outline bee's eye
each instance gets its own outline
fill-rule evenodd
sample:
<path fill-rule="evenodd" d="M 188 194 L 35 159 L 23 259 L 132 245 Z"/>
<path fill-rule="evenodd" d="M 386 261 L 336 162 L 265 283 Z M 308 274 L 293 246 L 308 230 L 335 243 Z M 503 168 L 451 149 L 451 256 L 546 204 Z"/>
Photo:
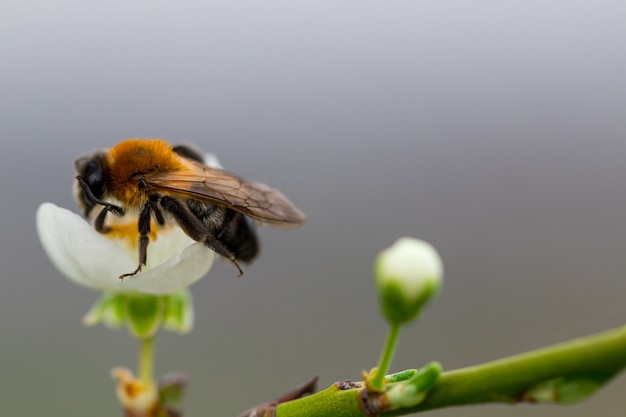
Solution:
<path fill-rule="evenodd" d="M 85 167 L 84 172 L 82 176 L 87 183 L 92 186 L 96 186 L 102 183 L 103 179 L 102 170 L 102 166 L 100 162 L 92 160 Z"/>
<path fill-rule="evenodd" d="M 104 194 L 106 182 L 103 161 L 99 155 L 90 158 L 84 157 L 76 161 L 77 172 L 80 177 L 89 188 L 89 190 L 94 197 L 98 198 L 102 198 Z"/>

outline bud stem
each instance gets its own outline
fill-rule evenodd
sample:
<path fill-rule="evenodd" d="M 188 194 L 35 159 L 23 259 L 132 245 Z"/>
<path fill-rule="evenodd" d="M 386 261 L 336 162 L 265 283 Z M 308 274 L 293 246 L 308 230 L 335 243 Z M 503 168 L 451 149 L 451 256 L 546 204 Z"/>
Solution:
<path fill-rule="evenodd" d="M 401 326 L 399 323 L 390 323 L 389 332 L 382 352 L 379 361 L 374 377 L 368 382 L 368 386 L 374 391 L 383 392 L 384 378 L 390 367 L 398 340 Z"/>
<path fill-rule="evenodd" d="M 145 337 L 140 339 L 140 344 L 138 366 L 137 375 L 142 382 L 148 386 L 153 383 L 154 354 L 154 336 Z"/>

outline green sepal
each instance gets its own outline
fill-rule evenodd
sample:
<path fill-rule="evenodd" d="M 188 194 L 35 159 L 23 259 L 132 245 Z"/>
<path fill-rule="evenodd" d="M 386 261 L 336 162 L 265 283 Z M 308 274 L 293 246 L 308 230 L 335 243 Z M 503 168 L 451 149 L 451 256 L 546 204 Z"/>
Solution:
<path fill-rule="evenodd" d="M 105 292 L 101 296 L 93 305 L 89 311 L 84 315 L 82 320 L 84 325 L 93 326 L 102 323 L 109 327 L 119 327 L 124 324 L 126 317 L 126 312 L 124 307 L 125 301 L 125 295 Z"/>
<path fill-rule="evenodd" d="M 165 301 L 164 297 L 146 294 L 135 293 L 126 295 L 124 304 L 126 317 L 126 324 L 131 334 L 138 338 L 147 338 L 153 336 L 159 329 L 163 321 Z"/>
<path fill-rule="evenodd" d="M 117 328 L 126 325 L 132 335 L 141 338 L 149 337 L 155 334 L 161 326 L 168 330 L 175 331 L 182 334 L 187 333 L 193 328 L 194 315 L 193 310 L 193 301 L 191 293 L 186 289 L 175 293 L 161 296 L 139 293 L 103 293 L 81 320 L 85 325 L 93 326 L 101 323 L 111 328 Z"/>
<path fill-rule="evenodd" d="M 378 286 L 379 301 L 383 314 L 387 321 L 391 323 L 402 324 L 411 321 L 417 317 L 425 303 L 430 299 L 434 291 L 434 287 L 425 286 L 419 297 L 412 298 L 407 296 L 404 289 L 399 283 L 392 281 L 383 282 L 379 281 Z"/>
<path fill-rule="evenodd" d="M 193 301 L 191 293 L 187 289 L 171 294 L 164 297 L 165 301 L 164 317 L 163 322 L 163 327 L 168 330 L 175 331 L 183 334 L 189 332 L 193 327 L 194 314 L 193 305 Z"/>

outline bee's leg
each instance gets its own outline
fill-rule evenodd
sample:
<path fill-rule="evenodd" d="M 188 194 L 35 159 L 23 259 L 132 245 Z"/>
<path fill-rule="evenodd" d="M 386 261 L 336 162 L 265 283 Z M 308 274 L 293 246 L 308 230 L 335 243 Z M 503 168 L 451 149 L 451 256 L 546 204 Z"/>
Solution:
<path fill-rule="evenodd" d="M 222 227 L 221 231 L 215 236 L 217 239 L 221 239 L 225 234 L 229 228 L 236 214 L 237 213 L 233 210 L 225 210 L 223 218 L 221 227 Z"/>
<path fill-rule="evenodd" d="M 97 231 L 101 233 L 107 233 L 108 229 L 104 225 L 105 219 L 108 212 L 112 212 L 117 215 L 120 216 L 124 215 L 124 210 L 123 208 L 97 198 L 93 193 L 90 188 L 88 184 L 79 176 L 75 177 L 82 188 L 85 192 L 85 194 L 94 206 L 97 204 L 103 206 L 102 211 L 98 215 L 94 223 L 94 226 Z M 90 209 L 84 214 L 87 215 Z"/>
<path fill-rule="evenodd" d="M 167 211 L 172 214 L 179 225 L 187 235 L 195 241 L 202 242 L 211 249 L 220 255 L 230 260 L 239 271 L 239 277 L 243 272 L 236 259 L 233 253 L 209 231 L 205 225 L 192 213 L 186 205 L 175 199 L 167 196 L 163 196 L 160 201 L 160 205 Z"/>
<path fill-rule="evenodd" d="M 139 215 L 138 221 L 139 241 L 139 263 L 137 269 L 130 273 L 123 274 L 118 277 L 121 279 L 135 275 L 141 271 L 142 267 L 146 265 L 147 261 L 147 250 L 149 243 L 149 235 L 151 231 L 151 227 L 150 223 L 152 210 L 152 204 L 148 201 L 144 206 Z"/>
<path fill-rule="evenodd" d="M 236 259 L 233 253 L 220 241 L 207 230 L 207 234 L 205 237 L 204 244 L 217 253 L 222 256 L 230 260 L 238 270 L 240 276 L 244 274 Z"/>
<path fill-rule="evenodd" d="M 105 206 L 98 215 L 95 220 L 94 224 L 95 230 L 101 233 L 105 233 L 108 232 L 108 228 L 105 228 L 104 223 L 109 210 L 107 210 L 106 206 Z"/>
<path fill-rule="evenodd" d="M 101 211 L 96 218 L 94 222 L 94 226 L 95 230 L 101 233 L 105 234 L 110 231 L 110 227 L 105 226 L 105 221 L 106 217 L 109 212 L 113 212 L 115 214 L 120 216 L 124 214 L 124 212 L 122 208 L 109 203 L 106 203 Z"/>
<path fill-rule="evenodd" d="M 155 216 L 157 223 L 161 226 L 165 225 L 165 220 L 157 204 L 159 200 L 158 196 L 150 196 L 150 198 L 149 202 L 151 206 L 151 209 Z"/>

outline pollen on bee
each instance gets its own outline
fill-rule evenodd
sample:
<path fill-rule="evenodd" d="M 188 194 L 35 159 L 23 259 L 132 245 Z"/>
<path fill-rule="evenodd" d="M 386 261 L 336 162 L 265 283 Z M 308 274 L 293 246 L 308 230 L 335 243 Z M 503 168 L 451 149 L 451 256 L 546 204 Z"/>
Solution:
<path fill-rule="evenodd" d="M 122 241 L 127 248 L 132 251 L 137 251 L 139 242 L 139 233 L 136 222 L 129 222 L 131 223 L 115 224 L 110 225 L 105 236 L 111 239 Z M 151 222 L 151 231 L 148 236 L 151 242 L 156 241 L 158 236 L 158 229 L 164 226 L 158 226 L 153 222 Z"/>

